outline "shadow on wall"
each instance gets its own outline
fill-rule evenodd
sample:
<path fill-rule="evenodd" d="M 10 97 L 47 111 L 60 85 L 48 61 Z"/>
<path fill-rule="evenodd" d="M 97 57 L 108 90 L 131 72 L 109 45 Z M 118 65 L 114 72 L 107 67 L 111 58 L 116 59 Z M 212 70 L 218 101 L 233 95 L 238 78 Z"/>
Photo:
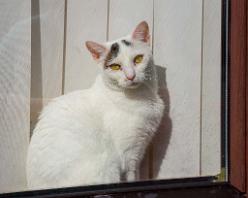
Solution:
<path fill-rule="evenodd" d="M 31 112 L 30 119 L 31 123 L 30 124 L 30 128 L 31 134 L 38 118 L 40 112 L 42 108 L 42 102 L 43 94 L 42 89 L 43 91 L 42 82 L 42 69 L 41 48 L 41 43 L 40 14 L 40 1 L 38 0 L 32 0 L 31 3 L 31 17 L 32 15 L 31 24 L 31 52 L 32 50 L 31 57 L 31 109 L 30 107 Z"/>
<path fill-rule="evenodd" d="M 156 135 L 155 136 L 152 142 L 152 152 L 153 156 L 152 157 L 152 168 L 151 166 L 152 174 L 152 178 L 157 178 L 159 173 L 160 168 L 164 159 L 166 158 L 166 154 L 168 146 L 170 142 L 171 135 L 173 126 L 172 121 L 169 115 L 170 111 L 170 98 L 169 91 L 167 87 L 166 76 L 166 68 L 161 66 L 155 65 L 157 71 L 159 88 L 159 94 L 164 102 L 165 106 L 164 114 L 160 125 Z"/>

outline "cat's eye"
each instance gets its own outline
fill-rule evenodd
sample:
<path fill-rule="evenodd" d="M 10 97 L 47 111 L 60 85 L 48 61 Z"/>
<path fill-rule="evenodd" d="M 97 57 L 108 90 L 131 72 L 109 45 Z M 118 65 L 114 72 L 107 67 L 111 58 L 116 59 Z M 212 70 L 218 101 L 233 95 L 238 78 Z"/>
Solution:
<path fill-rule="evenodd" d="M 118 64 L 112 64 L 107 67 L 109 67 L 113 70 L 115 70 L 116 71 L 121 69 L 121 66 Z"/>
<path fill-rule="evenodd" d="M 143 55 L 137 55 L 134 59 L 134 64 L 138 64 L 142 62 L 143 60 Z"/>

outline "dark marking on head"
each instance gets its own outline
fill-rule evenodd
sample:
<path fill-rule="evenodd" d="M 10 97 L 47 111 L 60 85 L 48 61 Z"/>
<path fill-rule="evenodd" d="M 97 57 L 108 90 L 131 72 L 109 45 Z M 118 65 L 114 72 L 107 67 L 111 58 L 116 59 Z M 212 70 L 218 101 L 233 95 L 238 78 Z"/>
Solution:
<path fill-rule="evenodd" d="M 118 43 L 114 43 L 114 45 L 113 43 L 110 50 L 110 54 L 111 53 L 113 57 L 117 57 L 117 56 L 119 52 L 119 44 Z"/>
<path fill-rule="evenodd" d="M 117 43 L 113 43 L 108 54 L 107 55 L 105 60 L 104 67 L 107 68 L 107 63 L 109 62 L 118 56 L 119 50 L 119 44 Z"/>
<path fill-rule="evenodd" d="M 127 46 L 130 46 L 131 44 L 132 43 L 126 40 L 122 40 L 121 42 Z"/>

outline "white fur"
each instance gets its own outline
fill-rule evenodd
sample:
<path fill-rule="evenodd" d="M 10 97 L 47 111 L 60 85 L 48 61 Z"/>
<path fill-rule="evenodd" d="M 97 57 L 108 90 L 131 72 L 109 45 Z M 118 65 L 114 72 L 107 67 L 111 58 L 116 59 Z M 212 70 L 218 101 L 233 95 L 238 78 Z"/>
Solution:
<path fill-rule="evenodd" d="M 154 69 L 152 63 L 151 51 L 147 44 L 132 40 L 134 44 L 133 48 L 121 44 L 120 39 L 116 41 L 121 45 L 121 54 L 114 60 L 128 67 L 132 67 L 136 74 L 134 81 L 128 81 L 122 71 L 112 71 L 108 69 L 103 70 L 102 74 L 98 76 L 94 84 L 90 89 L 72 92 L 54 99 L 43 111 L 34 131 L 28 151 L 27 170 L 28 187 L 31 189 L 49 188 L 120 182 L 124 180 L 131 181 L 138 179 L 138 169 L 146 148 L 157 129 L 160 123 L 164 109 L 164 105 L 158 94 Z M 140 53 L 144 54 L 144 62 L 137 66 L 132 65 L 132 60 L 135 55 Z M 109 48 L 112 43 L 107 43 L 105 48 Z M 103 64 L 103 58 L 98 64 Z M 130 40 L 130 36 L 123 38 Z"/>

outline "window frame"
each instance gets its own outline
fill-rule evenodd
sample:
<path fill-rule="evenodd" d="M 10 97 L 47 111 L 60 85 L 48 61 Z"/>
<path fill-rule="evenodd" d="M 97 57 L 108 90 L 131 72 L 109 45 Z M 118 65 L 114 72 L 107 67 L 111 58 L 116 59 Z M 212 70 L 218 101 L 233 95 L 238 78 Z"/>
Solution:
<path fill-rule="evenodd" d="M 153 194 L 163 197 L 167 196 L 171 198 L 175 197 L 221 197 L 225 198 L 234 197 L 243 197 L 248 191 L 248 157 L 246 152 L 248 148 L 248 136 L 247 132 L 248 114 L 248 105 L 247 66 L 247 12 L 248 4 L 246 0 L 222 0 L 222 108 L 222 135 L 229 134 L 225 136 L 227 141 L 222 146 L 226 149 L 228 167 L 227 182 L 213 182 L 216 177 L 202 177 L 182 179 L 142 181 L 129 183 L 125 183 L 93 186 L 73 187 L 57 189 L 31 191 L 1 194 L 0 197 L 82 197 L 86 196 L 103 197 L 142 197 Z"/>
<path fill-rule="evenodd" d="M 247 5 L 248 5 L 246 0 L 230 0 L 230 15 L 229 22 L 230 26 L 229 45 L 229 71 L 230 75 L 229 80 L 229 96 L 230 100 L 229 111 L 229 126 L 230 130 L 229 137 L 229 156 L 230 160 L 229 179 L 230 183 L 242 192 L 247 194 L 248 190 L 247 182 L 248 177 L 247 172 L 248 168 L 247 163 L 248 158 L 246 152 L 248 147 L 247 124 L 248 119 L 246 115 L 248 109 L 247 104 L 247 95 L 248 91 L 247 80 L 247 15 Z"/>

